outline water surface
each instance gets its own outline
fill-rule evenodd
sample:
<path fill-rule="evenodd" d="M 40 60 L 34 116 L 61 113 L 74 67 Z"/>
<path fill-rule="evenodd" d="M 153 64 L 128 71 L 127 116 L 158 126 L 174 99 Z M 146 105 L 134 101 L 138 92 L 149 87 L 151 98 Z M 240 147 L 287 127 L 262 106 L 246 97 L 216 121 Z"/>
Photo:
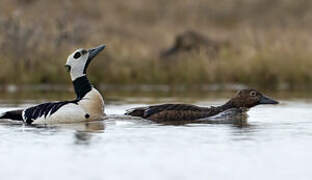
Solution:
<path fill-rule="evenodd" d="M 216 96 L 187 98 L 175 97 L 124 97 L 118 98 L 114 97 L 106 101 L 106 113 L 111 115 L 109 119 L 102 122 L 84 123 L 43 127 L 33 127 L 5 121 L 0 122 L 0 169 L 1 179 L 26 179 L 33 180 L 56 179 L 156 179 L 279 179 L 311 179 L 312 175 L 311 167 L 312 163 L 312 101 L 305 98 L 282 98 L 281 104 L 276 106 L 259 106 L 250 110 L 247 123 L 241 124 L 227 124 L 193 123 L 181 125 L 165 125 L 153 123 L 149 121 L 120 118 L 126 109 L 152 103 L 177 102 L 185 102 L 200 105 L 214 105 L 221 104 L 225 101 L 224 96 Z M 14 98 L 10 97 L 2 98 L 0 112 L 11 109 L 24 107 L 51 99 L 40 99 Z M 61 100 L 68 95 L 58 96 Z"/>

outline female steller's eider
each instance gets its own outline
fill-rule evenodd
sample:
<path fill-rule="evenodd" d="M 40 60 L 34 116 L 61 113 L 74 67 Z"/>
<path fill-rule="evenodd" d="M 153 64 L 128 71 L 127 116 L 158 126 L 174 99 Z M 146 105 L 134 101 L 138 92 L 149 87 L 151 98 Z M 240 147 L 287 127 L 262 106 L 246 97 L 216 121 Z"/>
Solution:
<path fill-rule="evenodd" d="M 235 97 L 231 98 L 228 102 L 223 105 L 215 107 L 201 107 L 193 105 L 185 104 L 167 104 L 157 105 L 145 107 L 141 107 L 128 110 L 127 114 L 125 115 L 136 116 L 157 122 L 167 122 L 188 121 L 206 119 L 213 116 L 217 116 L 222 113 L 231 110 L 235 110 L 231 112 L 237 112 L 242 113 L 245 109 L 254 107 L 254 106 L 262 104 L 278 104 L 278 102 L 265 96 L 261 93 L 253 89 L 245 89 L 238 92 Z"/>
<path fill-rule="evenodd" d="M 87 50 L 83 49 L 78 49 L 68 57 L 65 67 L 70 74 L 74 87 L 75 92 L 77 96 L 76 100 L 69 101 L 51 102 L 38 105 L 34 106 L 21 110 L 17 110 L 5 112 L 1 115 L 0 114 L 0 119 L 9 119 L 13 120 L 22 121 L 27 124 L 40 124 L 63 123 L 79 122 L 88 121 L 92 121 L 101 120 L 105 116 L 104 109 L 104 101 L 101 95 L 90 83 L 86 75 L 86 71 L 93 58 L 105 48 L 105 45 L 101 45 L 101 46 Z"/>

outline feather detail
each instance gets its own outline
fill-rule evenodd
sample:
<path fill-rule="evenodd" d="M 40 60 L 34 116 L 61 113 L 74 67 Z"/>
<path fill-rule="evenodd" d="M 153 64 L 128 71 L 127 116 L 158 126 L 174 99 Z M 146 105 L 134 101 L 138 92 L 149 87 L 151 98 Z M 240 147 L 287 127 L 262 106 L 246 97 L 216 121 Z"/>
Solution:
<path fill-rule="evenodd" d="M 25 109 L 23 113 L 23 117 L 24 121 L 28 124 L 30 124 L 35 120 L 42 117 L 47 118 L 47 117 L 52 115 L 59 110 L 63 106 L 71 103 L 76 104 L 78 103 L 78 100 L 73 100 L 75 101 L 67 101 L 47 103 L 42 104 Z"/>

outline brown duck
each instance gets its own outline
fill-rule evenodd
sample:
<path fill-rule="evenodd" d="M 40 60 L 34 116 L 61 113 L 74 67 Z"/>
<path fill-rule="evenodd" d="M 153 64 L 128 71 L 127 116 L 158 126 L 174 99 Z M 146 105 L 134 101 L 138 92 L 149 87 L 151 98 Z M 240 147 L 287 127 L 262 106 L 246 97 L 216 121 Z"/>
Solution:
<path fill-rule="evenodd" d="M 262 104 L 278 104 L 278 102 L 272 99 L 265 96 L 257 90 L 253 89 L 245 89 L 239 91 L 236 95 L 223 105 L 215 107 L 214 106 L 208 107 L 201 107 L 193 105 L 185 104 L 166 104 L 135 108 L 129 110 L 125 115 L 136 116 L 151 120 L 156 122 L 179 121 L 186 121 L 197 120 L 206 118 L 218 115 L 229 110 L 234 109 L 240 110 L 234 112 L 242 112 L 241 109 L 247 109 Z"/>

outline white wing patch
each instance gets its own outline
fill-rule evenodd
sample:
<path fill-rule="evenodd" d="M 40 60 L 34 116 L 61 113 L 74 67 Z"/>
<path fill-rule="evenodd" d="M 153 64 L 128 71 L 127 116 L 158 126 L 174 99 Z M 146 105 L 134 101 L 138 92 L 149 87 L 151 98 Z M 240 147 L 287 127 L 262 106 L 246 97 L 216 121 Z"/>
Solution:
<path fill-rule="evenodd" d="M 42 116 L 36 119 L 31 123 L 34 124 L 46 124 L 65 123 L 69 123 L 80 122 L 88 120 L 86 117 L 87 114 L 79 105 L 71 103 L 65 105 L 59 109 L 54 113 L 52 115 Z"/>

